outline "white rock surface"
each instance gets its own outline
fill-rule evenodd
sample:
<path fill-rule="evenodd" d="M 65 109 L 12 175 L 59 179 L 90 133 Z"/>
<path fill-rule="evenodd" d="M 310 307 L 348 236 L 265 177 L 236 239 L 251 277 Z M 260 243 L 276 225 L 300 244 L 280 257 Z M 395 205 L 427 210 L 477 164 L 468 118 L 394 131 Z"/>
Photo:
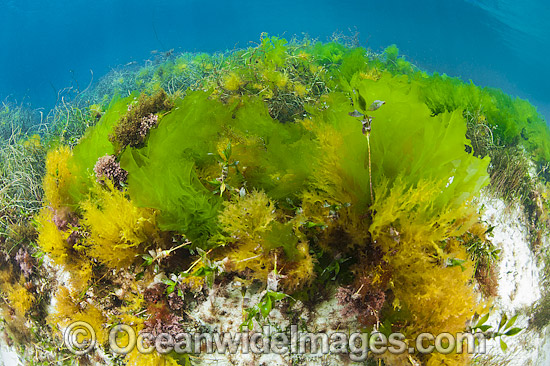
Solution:
<path fill-rule="evenodd" d="M 542 264 L 537 263 L 536 258 L 530 247 L 528 232 L 523 213 L 516 207 L 507 207 L 503 200 L 483 198 L 484 207 L 483 218 L 489 225 L 495 226 L 491 242 L 501 249 L 499 267 L 499 292 L 487 324 L 497 327 L 503 312 L 510 316 L 520 313 L 514 327 L 527 328 L 529 318 L 525 313 L 528 307 L 534 304 L 541 296 L 541 272 L 543 268 Z M 487 341 L 487 354 L 477 356 L 481 359 L 505 362 L 501 364 L 524 366 L 535 365 L 546 366 L 550 365 L 550 345 L 547 341 L 548 337 L 542 336 L 533 330 L 525 330 L 512 337 L 503 337 L 509 349 L 505 352 L 502 351 L 498 340 Z"/>
<path fill-rule="evenodd" d="M 3 347 L 0 347 L 0 365 L 7 366 L 17 366 L 22 365 L 19 360 L 16 352 L 13 350 L 5 346 L 1 346 Z"/>

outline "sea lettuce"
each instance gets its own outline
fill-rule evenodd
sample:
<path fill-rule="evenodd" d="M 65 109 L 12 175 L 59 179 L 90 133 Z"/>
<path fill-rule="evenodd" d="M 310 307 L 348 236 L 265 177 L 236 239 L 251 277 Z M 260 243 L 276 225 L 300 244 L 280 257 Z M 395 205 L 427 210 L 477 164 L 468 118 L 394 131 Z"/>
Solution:
<path fill-rule="evenodd" d="M 182 232 L 192 240 L 204 243 L 208 237 L 217 231 L 217 216 L 222 199 L 212 191 L 211 179 L 217 178 L 203 176 L 202 172 L 222 171 L 218 148 L 222 143 L 231 147 L 231 177 L 238 171 L 243 177 L 230 182 L 246 185 L 248 189 L 264 190 L 273 199 L 296 198 L 310 177 L 315 143 L 309 133 L 299 124 L 282 125 L 270 117 L 262 100 L 255 98 L 245 98 L 237 105 L 227 105 L 209 98 L 209 92 L 191 92 L 183 99 L 177 101 L 174 109 L 160 120 L 158 127 L 151 131 L 147 144 L 141 148 L 129 148 L 121 156 L 121 166 L 129 172 L 128 187 L 131 198 L 140 206 L 155 208 L 160 211 L 159 224 L 160 229 Z"/>
<path fill-rule="evenodd" d="M 136 97 L 135 93 L 130 96 L 122 99 L 114 99 L 107 111 L 93 128 L 89 128 L 72 151 L 72 156 L 69 162 L 70 169 L 75 181 L 71 189 L 71 194 L 77 202 L 83 199 L 92 186 L 93 180 L 93 169 L 98 159 L 105 155 L 111 155 L 115 153 L 115 149 L 109 138 L 114 127 L 123 115 L 127 112 L 129 103 Z"/>
<path fill-rule="evenodd" d="M 479 159 L 466 151 L 466 147 L 470 145 L 466 137 L 467 126 L 460 109 L 451 113 L 443 113 L 433 116 L 420 97 L 421 85 L 416 82 L 410 82 L 405 76 L 391 77 L 387 74 L 378 81 L 355 78 L 350 86 L 363 98 L 368 106 L 377 99 L 386 102 L 381 107 L 373 111 L 363 111 L 372 118 L 370 133 L 373 185 L 381 184 L 384 179 L 393 181 L 401 175 L 412 188 L 415 183 L 424 180 L 439 181 L 441 185 L 441 192 L 436 203 L 443 205 L 451 203 L 459 205 L 480 191 L 489 181 L 487 173 L 489 158 Z"/>
<path fill-rule="evenodd" d="M 485 117 L 485 122 L 491 129 L 494 143 L 501 146 L 522 145 L 536 162 L 542 164 L 550 160 L 550 131 L 543 117 L 538 113 L 536 108 L 528 102 L 519 98 L 514 98 L 497 89 L 491 88 L 481 88 L 471 83 L 464 83 L 460 79 L 434 73 L 431 77 L 422 77 L 417 80 L 422 84 L 421 97 L 434 115 L 445 112 L 462 111 L 468 111 L 472 113 L 478 113 Z"/>
<path fill-rule="evenodd" d="M 209 235 L 217 231 L 217 216 L 221 201 L 220 197 L 212 194 L 198 179 L 196 168 L 212 160 L 210 153 L 215 152 L 217 136 L 224 122 L 231 118 L 230 110 L 222 107 L 220 103 L 208 99 L 208 93 L 196 92 L 179 101 L 171 113 L 163 117 L 159 123 L 159 127 L 151 131 L 147 145 L 142 148 L 128 148 L 121 157 L 121 166 L 129 173 L 128 190 L 131 198 L 138 206 L 158 209 L 160 213 L 158 221 L 160 229 L 181 232 L 198 245 L 205 245 Z"/>
<path fill-rule="evenodd" d="M 237 148 L 235 158 L 247 167 L 245 174 L 247 183 L 252 187 L 264 190 L 274 199 L 282 199 L 296 197 L 310 177 L 315 143 L 311 135 L 299 124 L 282 124 L 270 117 L 263 102 L 259 100 L 247 99 L 244 107 L 238 110 L 234 119 L 231 123 L 231 127 L 236 135 L 245 137 L 244 149 Z"/>

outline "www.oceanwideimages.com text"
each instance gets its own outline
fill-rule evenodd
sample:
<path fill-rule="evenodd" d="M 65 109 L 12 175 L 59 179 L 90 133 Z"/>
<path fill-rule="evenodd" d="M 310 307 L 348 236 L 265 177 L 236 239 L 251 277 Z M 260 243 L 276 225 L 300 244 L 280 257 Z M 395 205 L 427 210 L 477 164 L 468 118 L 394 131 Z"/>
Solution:
<path fill-rule="evenodd" d="M 483 334 L 466 332 L 457 334 L 443 333 L 436 335 L 429 333 L 420 333 L 413 344 L 405 341 L 405 335 L 398 333 L 384 334 L 380 332 L 357 332 L 353 333 L 345 332 L 315 333 L 300 331 L 297 325 L 291 325 L 287 331 L 274 331 L 270 326 L 264 326 L 261 332 L 247 332 L 198 333 L 184 332 L 175 334 L 167 333 L 156 334 L 136 331 L 131 326 L 122 324 L 111 328 L 109 332 L 109 347 L 114 353 L 124 355 L 136 350 L 145 354 L 155 352 L 166 354 L 173 352 L 184 354 L 216 353 L 249 354 L 308 354 L 312 355 L 341 354 L 348 354 L 352 361 L 365 361 L 369 354 L 381 354 L 388 352 L 395 354 L 410 353 L 431 353 L 436 352 L 445 354 L 453 352 L 474 354 L 485 352 L 485 340 Z M 97 346 L 96 333 L 91 325 L 82 321 L 71 323 L 64 331 L 64 344 L 74 354 L 85 354 L 92 351 Z"/>

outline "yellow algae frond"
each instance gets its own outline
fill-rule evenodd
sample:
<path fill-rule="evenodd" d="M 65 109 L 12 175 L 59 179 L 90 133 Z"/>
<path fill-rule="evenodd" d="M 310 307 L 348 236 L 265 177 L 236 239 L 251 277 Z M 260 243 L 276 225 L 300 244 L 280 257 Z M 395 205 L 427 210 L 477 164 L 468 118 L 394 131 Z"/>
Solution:
<path fill-rule="evenodd" d="M 226 76 L 224 80 L 224 88 L 230 91 L 235 91 L 239 89 L 243 83 L 241 79 L 235 72 L 232 72 Z"/>
<path fill-rule="evenodd" d="M 306 87 L 302 84 L 298 82 L 295 82 L 294 85 L 294 90 L 297 96 L 298 95 L 299 97 L 303 97 L 306 95 L 307 91 Z"/>
<path fill-rule="evenodd" d="M 69 160 L 72 155 L 72 153 L 69 147 L 63 146 L 56 150 L 53 150 L 48 153 L 46 159 L 46 171 L 43 182 L 45 204 L 50 206 L 54 210 L 67 206 L 73 203 L 69 192 L 73 179 L 73 177 L 69 169 Z"/>
<path fill-rule="evenodd" d="M 44 252 L 48 253 L 56 264 L 65 264 L 70 254 L 72 248 L 67 240 L 70 234 L 70 231 L 65 232 L 58 229 L 58 228 L 54 221 L 54 214 L 51 208 L 43 207 L 36 218 L 37 228 L 39 232 L 38 239 L 38 244 Z"/>
<path fill-rule="evenodd" d="M 58 290 L 55 298 L 56 302 L 53 311 L 47 318 L 47 322 L 54 327 L 59 327 L 64 328 L 76 322 L 86 322 L 94 331 L 96 335 L 98 344 L 102 344 L 108 340 L 108 330 L 105 325 L 107 320 L 103 315 L 101 310 L 84 299 L 81 298 L 79 293 L 71 292 L 68 288 L 61 286 Z"/>
<path fill-rule="evenodd" d="M 138 255 L 145 252 L 148 247 L 156 241 L 157 237 L 156 215 L 153 209 L 136 207 L 125 195 L 125 193 L 113 188 L 112 183 L 107 183 L 109 188 L 105 189 L 98 185 L 94 187 L 92 195 L 85 201 L 81 203 L 83 217 L 82 222 L 89 231 L 89 235 L 85 240 L 85 245 L 88 249 L 87 253 L 112 268 L 120 268 L 130 265 Z"/>
<path fill-rule="evenodd" d="M 15 315 L 20 318 L 23 319 L 32 306 L 35 301 L 35 296 L 24 287 L 25 279 L 22 275 L 19 280 L 12 283 L 14 280 L 11 265 L 8 269 L 0 271 L 0 293 L 4 297 L 11 308 L 15 311 Z"/>

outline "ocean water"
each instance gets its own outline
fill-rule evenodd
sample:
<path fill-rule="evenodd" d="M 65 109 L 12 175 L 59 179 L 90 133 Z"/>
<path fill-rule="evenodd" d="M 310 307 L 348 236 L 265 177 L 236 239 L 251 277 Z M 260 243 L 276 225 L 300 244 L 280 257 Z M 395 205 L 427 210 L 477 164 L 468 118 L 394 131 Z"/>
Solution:
<path fill-rule="evenodd" d="M 151 51 L 202 51 L 211 52 L 244 47 L 259 39 L 261 32 L 288 37 L 305 34 L 325 41 L 335 32 L 359 32 L 361 44 L 376 51 L 394 43 L 408 59 L 427 71 L 436 71 L 472 81 L 478 85 L 497 87 L 508 93 L 528 99 L 548 118 L 550 114 L 550 26 L 547 21 L 550 16 L 550 3 L 543 0 L 514 1 L 510 0 L 408 0 L 272 1 L 235 1 L 161 0 L 157 1 L 129 0 L 64 1 L 0 0 L 0 99 L 30 103 L 33 108 L 51 108 L 56 102 L 60 90 L 67 87 L 84 88 L 114 67 L 135 61 L 140 63 L 151 57 Z"/>

